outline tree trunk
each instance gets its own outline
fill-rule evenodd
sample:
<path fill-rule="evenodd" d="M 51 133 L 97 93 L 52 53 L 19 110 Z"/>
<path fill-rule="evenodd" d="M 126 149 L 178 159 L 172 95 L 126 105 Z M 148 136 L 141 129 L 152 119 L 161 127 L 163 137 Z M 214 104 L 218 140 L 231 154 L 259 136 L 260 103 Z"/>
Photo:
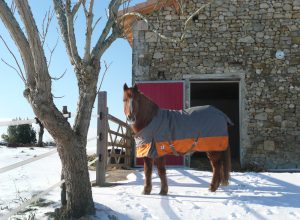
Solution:
<path fill-rule="evenodd" d="M 82 216 L 94 213 L 94 205 L 92 197 L 92 193 L 87 163 L 86 146 L 87 135 L 91 117 L 93 105 L 96 97 L 97 81 L 97 76 L 96 71 L 99 72 L 100 66 L 94 64 L 92 69 L 90 65 L 81 68 L 79 73 L 76 73 L 77 76 L 82 76 L 82 78 L 78 78 L 79 84 L 79 98 L 74 126 L 72 129 L 68 122 L 54 105 L 52 100 L 47 97 L 40 89 L 39 94 L 29 93 L 27 97 L 33 108 L 35 113 L 42 122 L 54 139 L 58 147 L 59 154 L 62 164 L 62 173 L 65 179 L 66 197 L 66 205 L 63 205 L 59 213 L 60 214 L 59 218 L 63 218 L 67 219 L 74 218 L 78 218 Z M 48 102 L 42 102 L 39 100 L 48 100 Z M 85 82 L 81 84 L 82 80 Z"/>
<path fill-rule="evenodd" d="M 39 126 L 38 139 L 37 146 L 39 147 L 43 147 L 43 141 L 44 127 L 42 123 L 37 119 L 37 122 Z"/>
<path fill-rule="evenodd" d="M 86 108 L 79 108 L 82 112 L 77 112 L 77 116 L 76 121 L 77 127 L 72 129 L 66 118 L 64 118 L 62 114 L 55 106 L 51 97 L 48 97 L 40 90 L 38 94 L 29 92 L 24 93 L 32 107 L 36 115 L 42 122 L 56 142 L 59 154 L 62 164 L 63 173 L 65 181 L 67 202 L 59 211 L 59 219 L 67 219 L 78 218 L 85 215 L 94 214 L 94 206 L 89 175 L 88 171 L 86 149 L 86 141 L 89 122 L 91 117 L 92 107 L 94 102 L 95 96 L 83 95 L 80 99 L 83 104 L 86 103 Z M 96 90 L 94 87 L 94 92 L 96 95 Z M 84 119 L 80 118 L 84 116 Z M 85 129 L 79 129 L 81 128 L 87 128 Z"/>
<path fill-rule="evenodd" d="M 62 207 L 61 214 L 63 214 L 65 218 L 71 217 L 78 218 L 87 214 L 94 214 L 94 205 L 92 195 L 90 180 L 87 165 L 86 152 L 85 148 L 80 141 L 79 142 L 76 138 L 71 141 L 66 143 L 65 142 L 65 146 L 59 146 L 59 153 L 62 163 L 65 182 L 67 195 L 67 202 L 66 207 Z"/>

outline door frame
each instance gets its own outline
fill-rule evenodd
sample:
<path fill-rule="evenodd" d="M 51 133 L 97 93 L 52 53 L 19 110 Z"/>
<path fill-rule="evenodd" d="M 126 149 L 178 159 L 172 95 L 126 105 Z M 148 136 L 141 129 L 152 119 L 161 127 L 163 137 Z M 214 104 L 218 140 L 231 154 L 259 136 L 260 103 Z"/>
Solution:
<path fill-rule="evenodd" d="M 235 73 L 225 74 L 227 73 L 219 74 L 194 74 L 182 75 L 186 82 L 186 90 L 187 108 L 191 107 L 190 106 L 191 90 L 191 83 L 238 83 L 239 91 L 239 157 L 240 163 L 243 168 L 244 164 L 244 157 L 247 145 L 249 147 L 249 139 L 247 133 L 247 126 L 246 128 L 247 121 L 245 103 L 245 95 L 246 91 L 245 86 L 245 72 L 238 72 L 240 73 Z M 190 167 L 191 155 L 185 157 L 186 165 Z"/>

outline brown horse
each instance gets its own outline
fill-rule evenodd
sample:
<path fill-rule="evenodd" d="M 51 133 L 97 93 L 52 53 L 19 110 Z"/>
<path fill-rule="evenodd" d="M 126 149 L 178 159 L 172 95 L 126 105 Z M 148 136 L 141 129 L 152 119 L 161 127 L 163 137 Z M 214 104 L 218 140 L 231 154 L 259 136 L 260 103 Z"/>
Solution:
<path fill-rule="evenodd" d="M 190 146 L 187 151 L 183 151 L 173 148 L 178 143 L 184 143 L 179 141 L 172 142 L 171 138 L 166 138 L 168 139 L 164 144 L 158 145 L 159 136 L 167 130 L 160 124 L 154 131 L 148 132 L 149 127 L 155 127 L 156 119 L 160 114 L 167 114 L 169 110 L 162 110 L 151 100 L 139 91 L 136 85 L 130 88 L 124 83 L 124 95 L 123 99 L 124 105 L 124 112 L 129 123 L 135 135 L 135 139 L 137 147 L 137 156 L 144 158 L 144 169 L 145 177 L 143 194 L 150 194 L 152 189 L 152 182 L 151 178 L 152 172 L 153 160 L 156 159 L 158 174 L 161 180 L 161 195 L 167 195 L 168 191 L 168 185 L 166 176 L 165 159 L 163 155 L 170 154 L 181 155 L 192 152 L 197 151 L 198 145 L 201 147 L 200 151 L 206 151 L 212 167 L 213 175 L 209 190 L 214 193 L 220 185 L 228 185 L 228 181 L 230 176 L 231 163 L 230 156 L 230 149 L 228 145 L 228 137 L 220 137 L 214 138 L 208 137 L 203 138 L 204 131 L 198 131 L 199 135 L 194 141 L 190 142 Z M 226 134 L 227 132 L 227 122 L 230 123 L 230 121 L 225 114 L 218 110 L 213 111 L 217 112 L 209 122 L 214 120 L 215 117 L 221 117 L 226 118 Z M 150 135 L 148 142 L 143 139 L 141 141 L 138 137 L 145 133 L 157 133 L 157 135 Z M 176 114 L 182 115 L 182 110 L 180 113 L 176 113 L 180 111 L 170 111 Z M 213 144 L 223 147 L 221 150 L 215 147 Z M 162 116 L 162 120 L 165 120 L 167 116 Z M 192 122 L 187 119 L 183 120 L 185 121 Z M 216 140 L 223 140 L 220 142 L 216 142 Z M 200 140 L 203 146 L 199 145 Z M 149 137 L 145 137 L 146 140 Z"/>

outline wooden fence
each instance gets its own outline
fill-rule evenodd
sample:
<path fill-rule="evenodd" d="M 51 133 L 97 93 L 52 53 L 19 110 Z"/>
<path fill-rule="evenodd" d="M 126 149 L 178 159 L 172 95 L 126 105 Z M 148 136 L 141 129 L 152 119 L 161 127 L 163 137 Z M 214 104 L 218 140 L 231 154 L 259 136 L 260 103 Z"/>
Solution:
<path fill-rule="evenodd" d="M 120 167 L 129 168 L 131 165 L 131 160 L 133 152 L 132 149 L 132 136 L 131 131 L 129 125 L 117 118 L 113 116 L 108 113 L 107 102 L 107 92 L 98 92 L 98 121 L 97 132 L 99 136 L 97 140 L 97 152 L 98 160 L 96 164 L 96 185 L 101 186 L 105 184 L 105 174 L 107 169 L 113 167 L 122 168 Z"/>
<path fill-rule="evenodd" d="M 121 168 L 122 167 L 129 168 L 131 165 L 131 159 L 133 156 L 132 134 L 129 126 L 124 122 L 108 113 L 107 102 L 107 92 L 98 92 L 98 114 L 91 117 L 97 117 L 97 136 L 92 138 L 87 139 L 87 142 L 97 139 L 97 158 L 94 160 L 88 163 L 88 166 L 92 165 L 96 160 L 96 185 L 101 186 L 105 185 L 105 175 L 108 168 L 113 167 Z M 64 178 L 59 182 L 33 197 L 25 202 L 17 208 L 2 216 L 0 216 L 0 219 L 7 219 L 11 216 L 22 210 L 27 206 L 41 198 L 49 192 L 60 185 L 64 189 Z M 0 168 L 0 174 L 28 164 L 51 155 L 57 153 L 57 149 L 55 149 L 47 153 L 4 167 Z M 0 122 L 0 126 L 5 126 L 27 124 L 37 123 L 37 119 L 33 119 L 29 120 L 23 120 Z M 69 118 L 71 117 L 71 113 L 67 111 L 67 107 L 64 105 L 63 111 L 64 117 Z M 73 118 L 76 115 L 72 114 Z"/>

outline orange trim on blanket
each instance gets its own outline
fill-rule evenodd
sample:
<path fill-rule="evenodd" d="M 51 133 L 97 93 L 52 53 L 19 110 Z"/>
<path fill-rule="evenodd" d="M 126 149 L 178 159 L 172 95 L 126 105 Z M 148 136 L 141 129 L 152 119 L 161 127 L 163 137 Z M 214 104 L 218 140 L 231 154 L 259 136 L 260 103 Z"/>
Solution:
<path fill-rule="evenodd" d="M 192 152 L 195 151 L 200 151 L 204 152 L 211 151 L 225 151 L 229 145 L 229 140 L 228 136 L 219 136 L 217 137 L 209 137 L 199 138 L 198 140 L 198 144 L 193 148 Z M 188 153 L 193 144 L 195 140 L 195 139 L 191 138 L 187 138 L 187 139 L 176 140 L 172 142 L 176 151 L 180 154 L 184 154 Z M 170 146 L 169 147 L 169 142 L 159 142 L 157 143 L 156 144 L 156 148 L 158 156 L 161 156 L 169 154 L 173 154 L 173 152 Z M 151 146 L 150 144 L 145 144 L 136 148 L 136 157 L 147 157 Z"/>
<path fill-rule="evenodd" d="M 148 153 L 150 149 L 151 145 L 149 144 L 146 144 L 142 145 L 136 148 L 136 157 L 147 157 L 148 155 Z"/>
<path fill-rule="evenodd" d="M 198 144 L 194 147 L 192 151 L 204 151 L 202 152 L 211 151 L 224 151 L 227 149 L 228 145 L 228 136 L 221 136 L 217 137 L 209 137 L 199 138 L 198 140 Z M 195 140 L 196 139 L 190 138 L 186 139 L 176 140 L 172 142 L 176 151 L 180 154 L 184 154 L 188 153 L 193 144 Z M 160 142 L 156 143 L 156 149 L 159 157 L 160 156 L 168 154 L 173 154 L 173 152 L 170 146 L 169 147 L 169 142 Z"/>

